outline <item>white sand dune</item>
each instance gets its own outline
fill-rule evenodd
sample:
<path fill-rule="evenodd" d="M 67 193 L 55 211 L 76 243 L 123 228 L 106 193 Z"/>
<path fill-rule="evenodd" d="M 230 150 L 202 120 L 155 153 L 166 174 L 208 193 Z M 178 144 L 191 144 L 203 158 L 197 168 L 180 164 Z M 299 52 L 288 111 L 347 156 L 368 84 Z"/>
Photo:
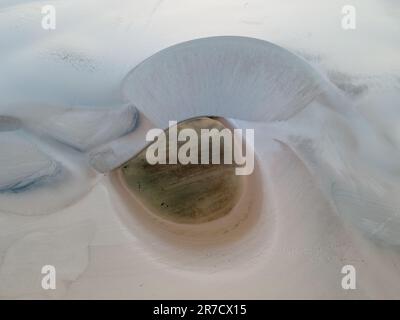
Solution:
<path fill-rule="evenodd" d="M 343 0 L 324 3 L 314 0 L 303 1 L 301 5 L 288 1 L 123 1 L 89 0 L 27 1 L 7 0 L 0 5 L 0 114 L 20 118 L 22 131 L 47 156 L 65 168 L 61 179 L 16 193 L 0 193 L 0 298 L 259 298 L 399 298 L 400 272 L 400 201 L 400 137 L 399 133 L 400 45 L 400 9 L 395 1 L 353 1 L 357 14 L 357 29 L 345 31 L 341 26 Z M 238 128 L 255 128 L 256 174 L 249 183 L 233 217 L 248 217 L 240 222 L 227 220 L 227 232 L 221 232 L 222 222 L 190 229 L 183 226 L 170 228 L 150 221 L 144 209 L 126 194 L 114 174 L 103 175 L 93 170 L 106 171 L 118 165 L 141 149 L 145 131 L 154 126 L 165 127 L 167 120 L 179 120 L 204 114 L 228 117 Z M 96 110 L 124 105 L 128 99 L 141 112 L 137 127 L 131 132 L 133 115 L 111 111 L 113 116 L 99 115 L 105 134 L 93 124 L 88 133 L 74 120 L 77 114 L 65 114 L 65 110 L 87 106 Z M 52 264 L 59 270 L 56 291 L 44 291 L 40 285 L 40 266 Z M 53 4 L 57 11 L 57 30 L 43 30 L 41 7 L 46 4 Z M 357 290 L 343 290 L 341 268 L 349 263 L 357 269 Z M 202 40 L 156 52 L 179 43 L 213 36 L 237 36 L 257 39 L 223 37 Z M 33 159 L 27 151 L 21 164 Z M 115 128 L 115 118 L 125 125 Z M 32 168 L 39 178 L 42 171 Z M 244 61 L 258 61 L 248 66 Z"/>

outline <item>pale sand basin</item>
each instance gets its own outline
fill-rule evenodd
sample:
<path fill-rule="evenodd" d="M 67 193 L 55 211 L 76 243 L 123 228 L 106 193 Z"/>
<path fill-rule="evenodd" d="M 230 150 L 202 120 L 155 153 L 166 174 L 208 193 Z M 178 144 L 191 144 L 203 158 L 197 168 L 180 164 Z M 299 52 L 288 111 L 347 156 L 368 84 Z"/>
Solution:
<path fill-rule="evenodd" d="M 63 167 L 50 185 L 40 185 L 25 192 L 0 194 L 0 298 L 123 299 L 231 299 L 303 298 L 310 299 L 400 298 L 400 255 L 398 247 L 387 243 L 399 243 L 398 155 L 400 137 L 397 126 L 400 116 L 395 102 L 399 97 L 399 42 L 394 40 L 399 31 L 398 7 L 390 1 L 354 1 L 360 17 L 357 30 L 345 32 L 340 27 L 342 1 L 332 1 L 328 4 L 308 0 L 301 6 L 291 6 L 288 1 L 184 1 L 111 2 L 100 0 L 71 0 L 54 2 L 58 11 L 58 27 L 49 33 L 40 28 L 41 1 L 6 1 L 0 8 L 0 62 L 1 76 L 0 132 L 24 129 L 23 138 Z M 255 128 L 256 167 L 253 175 L 245 179 L 240 198 L 231 212 L 219 219 L 199 224 L 181 224 L 158 218 L 130 193 L 121 181 L 118 171 L 106 173 L 128 160 L 145 146 L 144 137 L 146 131 L 162 123 L 165 114 L 152 109 L 148 120 L 142 113 L 134 130 L 119 138 L 133 127 L 132 114 L 121 130 L 109 129 L 113 134 L 96 137 L 95 127 L 91 132 L 95 138 L 81 148 L 90 150 L 82 152 L 62 143 L 71 141 L 62 127 L 57 128 L 58 139 L 46 137 L 35 125 L 70 106 L 101 107 L 122 106 L 120 85 L 127 73 L 145 59 L 165 48 L 192 39 L 222 35 L 232 35 L 258 38 L 281 46 L 302 57 L 322 74 L 325 81 L 345 91 L 343 101 L 334 94 L 307 105 L 304 110 L 294 103 L 290 121 L 272 124 L 252 122 L 259 114 L 248 114 L 240 118 L 252 121 L 229 119 L 235 128 Z M 50 264 L 57 268 L 57 289 L 45 291 L 41 286 L 41 267 Z M 357 269 L 357 290 L 342 290 L 342 266 L 351 264 Z M 354 114 L 345 114 L 345 101 L 354 105 Z M 22 124 L 11 119 L 24 116 Z M 358 114 L 366 118 L 367 122 L 359 121 Z M 339 183 L 332 187 L 331 176 Z M 320 142 L 307 145 L 308 140 Z"/>

